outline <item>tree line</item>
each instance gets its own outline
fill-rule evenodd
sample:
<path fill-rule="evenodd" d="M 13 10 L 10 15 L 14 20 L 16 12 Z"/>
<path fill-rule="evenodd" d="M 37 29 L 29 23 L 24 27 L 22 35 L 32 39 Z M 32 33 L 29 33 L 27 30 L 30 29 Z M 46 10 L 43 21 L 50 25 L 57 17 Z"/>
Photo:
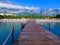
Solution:
<path fill-rule="evenodd" d="M 5 15 L 0 15 L 0 19 L 16 19 L 27 18 L 25 19 L 30 18 L 50 18 L 48 19 L 56 18 L 60 18 L 60 14 L 55 15 L 57 16 L 51 17 L 53 16 L 49 16 L 39 15 L 24 15 L 26 16 L 18 15 L 14 16 L 16 15 L 7 15 L 9 16 Z"/>
<path fill-rule="evenodd" d="M 0 15 L 0 19 L 16 19 L 27 18 L 25 19 L 30 18 L 52 18 L 52 16 L 48 16 L 36 15 L 27 15 L 23 16 L 19 15 L 15 16 L 16 15 L 7 15 L 9 16 L 5 15 Z"/>

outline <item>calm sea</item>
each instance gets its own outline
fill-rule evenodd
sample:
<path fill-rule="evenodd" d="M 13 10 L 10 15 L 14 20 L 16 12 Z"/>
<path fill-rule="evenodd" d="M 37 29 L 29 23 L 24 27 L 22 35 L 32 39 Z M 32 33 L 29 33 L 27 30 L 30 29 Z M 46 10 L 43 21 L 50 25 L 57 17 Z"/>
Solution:
<path fill-rule="evenodd" d="M 22 30 L 21 31 L 21 26 L 22 26 L 20 22 L 0 22 L 0 45 L 2 45 L 5 41 L 6 41 L 6 42 L 5 45 L 11 45 L 12 43 L 12 35 L 10 35 L 9 39 L 7 41 L 6 40 L 6 39 L 11 31 L 12 27 L 14 27 L 14 40 L 16 40 L 19 34 Z M 47 23 L 49 22 L 44 22 L 42 26 L 51 32 L 60 37 L 60 22 L 55 22 Z"/>
<path fill-rule="evenodd" d="M 53 22 L 47 23 L 49 22 L 44 22 L 42 26 L 46 29 L 59 37 L 60 37 L 60 22 Z"/>
<path fill-rule="evenodd" d="M 11 32 L 12 27 L 14 27 L 14 39 L 15 41 L 17 37 L 21 31 L 21 23 L 20 22 L 18 23 L 13 23 L 15 22 L 12 23 L 8 22 L 10 23 L 4 22 L 0 22 L 0 45 L 2 45 L 5 41 L 7 42 L 4 44 L 7 45 L 11 45 L 12 43 L 12 34 L 9 33 Z M 9 34 L 10 34 L 10 35 L 9 39 L 6 41 L 6 37 L 7 38 Z"/>

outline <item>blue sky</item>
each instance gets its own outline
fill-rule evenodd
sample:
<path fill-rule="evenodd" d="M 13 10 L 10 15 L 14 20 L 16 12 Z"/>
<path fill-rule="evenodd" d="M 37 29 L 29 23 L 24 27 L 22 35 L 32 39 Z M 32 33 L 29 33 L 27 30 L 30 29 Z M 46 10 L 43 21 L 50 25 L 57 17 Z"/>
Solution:
<path fill-rule="evenodd" d="M 40 9 L 53 8 L 60 8 L 60 0 L 10 0 L 11 2 L 16 3 L 23 6 L 30 6 L 39 7 Z"/>

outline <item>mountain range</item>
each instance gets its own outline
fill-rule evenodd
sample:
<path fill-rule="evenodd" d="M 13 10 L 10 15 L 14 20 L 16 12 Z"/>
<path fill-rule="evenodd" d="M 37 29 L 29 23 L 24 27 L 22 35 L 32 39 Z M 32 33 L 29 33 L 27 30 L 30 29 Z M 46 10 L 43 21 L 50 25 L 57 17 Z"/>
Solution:
<path fill-rule="evenodd" d="M 57 16 L 55 15 L 60 14 L 60 9 L 57 9 L 52 8 L 48 9 L 44 9 L 40 11 L 40 14 L 52 16 Z"/>
<path fill-rule="evenodd" d="M 31 6 L 31 7 L 26 6 L 22 6 L 18 5 L 8 2 L 4 2 L 0 1 L 0 14 L 10 14 L 23 15 L 36 14 L 37 16 L 37 14 L 49 16 L 54 16 L 58 14 L 60 14 L 60 9 L 56 9 L 52 8 L 48 9 L 42 9 L 41 11 L 39 7 L 35 7 Z"/>

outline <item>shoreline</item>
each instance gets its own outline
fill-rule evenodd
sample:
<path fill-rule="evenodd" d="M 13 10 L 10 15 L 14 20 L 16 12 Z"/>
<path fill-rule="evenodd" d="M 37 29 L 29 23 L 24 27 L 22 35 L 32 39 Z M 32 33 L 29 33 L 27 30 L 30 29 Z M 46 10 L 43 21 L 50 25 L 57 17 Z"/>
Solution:
<path fill-rule="evenodd" d="M 25 22 L 29 19 L 0 19 L 0 22 Z"/>
<path fill-rule="evenodd" d="M 60 22 L 60 20 L 52 19 L 37 19 L 36 22 Z"/>
<path fill-rule="evenodd" d="M 32 20 L 30 19 L 0 19 L 0 22 L 27 22 L 28 20 Z M 60 22 L 60 20 L 52 19 L 32 19 L 35 20 L 37 22 Z"/>

